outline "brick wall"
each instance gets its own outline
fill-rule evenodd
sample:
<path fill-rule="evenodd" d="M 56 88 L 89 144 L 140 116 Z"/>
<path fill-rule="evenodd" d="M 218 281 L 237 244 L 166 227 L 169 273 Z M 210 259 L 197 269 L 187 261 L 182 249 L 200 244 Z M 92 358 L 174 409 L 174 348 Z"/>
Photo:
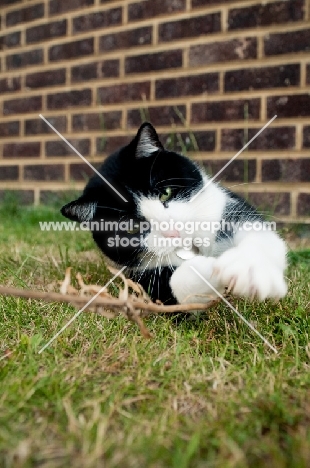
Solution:
<path fill-rule="evenodd" d="M 16 191 L 24 203 L 45 202 L 62 190 L 82 188 L 90 170 L 37 115 L 41 112 L 93 164 L 99 163 L 106 155 L 131 137 L 144 118 L 151 120 L 166 143 L 180 150 L 186 148 L 212 172 L 216 171 L 276 113 L 278 118 L 223 174 L 222 180 L 239 192 L 245 192 L 254 203 L 264 209 L 271 209 L 280 221 L 310 221 L 310 0 L 225 0 L 0 0 L 1 24 L 0 44 L 1 54 L 0 101 L 0 200 L 7 189 Z"/>

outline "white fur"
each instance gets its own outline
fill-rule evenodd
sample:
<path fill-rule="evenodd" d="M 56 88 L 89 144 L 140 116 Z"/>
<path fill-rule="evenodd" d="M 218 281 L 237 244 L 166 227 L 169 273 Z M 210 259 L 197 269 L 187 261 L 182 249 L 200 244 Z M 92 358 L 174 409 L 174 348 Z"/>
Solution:
<path fill-rule="evenodd" d="M 237 234 L 235 240 L 236 247 L 230 249 L 223 253 L 217 260 L 215 264 L 216 278 L 220 280 L 221 284 L 228 285 L 233 282 L 232 292 L 237 295 L 249 297 L 254 296 L 261 300 L 268 298 L 280 298 L 286 295 L 287 289 L 283 275 L 286 264 L 286 247 L 284 243 L 275 232 L 242 232 Z"/>
<path fill-rule="evenodd" d="M 145 127 L 142 131 L 140 137 L 137 147 L 136 152 L 136 157 L 139 158 L 148 157 L 159 150 L 159 148 L 156 144 L 156 141 L 154 141 L 148 128 L 149 127 Z"/>
<path fill-rule="evenodd" d="M 92 202 L 90 203 L 84 203 L 80 205 L 73 205 L 70 207 L 70 211 L 71 215 L 76 216 L 77 216 L 80 222 L 83 222 L 92 220 L 96 211 L 97 206 L 97 202 Z"/>
<path fill-rule="evenodd" d="M 221 218 L 226 202 L 226 196 L 219 186 L 212 183 L 191 203 L 183 199 L 177 200 L 172 200 L 166 209 L 157 197 L 142 197 L 138 199 L 139 214 L 149 221 L 162 222 L 179 221 L 185 223 L 188 221 L 196 222 L 208 221 L 210 222 L 217 221 Z M 182 262 L 179 257 L 174 253 L 175 249 L 167 246 L 159 248 L 154 244 L 159 238 L 164 239 L 163 235 L 158 229 L 153 229 L 146 239 L 149 251 L 155 254 L 155 256 L 161 256 L 161 265 L 164 266 L 171 264 L 178 265 Z M 202 238 L 208 238 L 210 241 L 210 247 L 203 246 L 199 247 L 199 254 L 206 256 L 212 255 L 215 247 L 215 240 L 216 234 L 210 231 L 198 230 L 191 234 L 184 232 L 180 232 L 181 239 L 190 238 L 193 240 L 195 237 Z M 154 259 L 153 264 L 149 263 L 148 267 L 155 266 L 156 260 Z M 209 180 L 205 175 L 205 183 Z"/>
<path fill-rule="evenodd" d="M 213 277 L 214 266 L 216 261 L 216 258 L 210 257 L 197 256 L 189 260 L 184 261 L 181 266 L 176 269 L 171 278 L 170 283 L 173 292 L 179 303 L 191 303 L 196 302 L 201 303 L 205 303 L 217 297 L 216 293 L 203 281 L 196 274 L 191 267 L 192 266 L 215 288 L 223 295 L 224 288 L 220 281 Z"/>
<path fill-rule="evenodd" d="M 258 232 L 248 231 L 242 228 L 233 236 L 223 240 L 215 242 L 216 233 L 208 232 L 199 230 L 191 234 L 180 232 L 181 239 L 209 236 L 210 242 L 210 247 L 200 247 L 198 255 L 194 258 L 189 260 L 183 260 L 178 257 L 173 247 L 163 247 L 159 248 L 154 244 L 155 236 L 163 238 L 163 234 L 157 230 L 152 230 L 146 239 L 150 253 L 142 262 L 139 268 L 173 265 L 177 267 L 171 278 L 170 284 L 174 295 L 179 303 L 190 302 L 207 302 L 214 296 L 214 292 L 197 275 L 190 267 L 194 266 L 209 283 L 222 294 L 226 287 L 230 286 L 232 294 L 251 298 L 255 296 L 260 300 L 268 298 L 280 298 L 286 295 L 287 288 L 284 278 L 284 272 L 286 265 L 286 245 L 275 232 L 262 230 Z M 192 203 L 181 199 L 169 201 L 168 208 L 164 207 L 158 198 L 152 198 L 142 197 L 139 201 L 139 214 L 149 221 L 187 221 L 220 221 L 227 201 L 227 194 L 216 183 L 210 183 Z M 205 176 L 205 184 L 209 179 Z"/>
<path fill-rule="evenodd" d="M 287 286 L 284 279 L 284 272 L 286 264 L 286 245 L 275 232 L 244 233 L 237 235 L 235 241 L 236 246 L 227 250 L 217 258 L 209 258 L 199 257 L 186 261 L 173 273 L 170 284 L 177 301 L 183 303 L 186 297 L 184 291 L 188 291 L 188 284 L 194 297 L 210 289 L 193 271 L 189 266 L 193 265 L 215 289 L 222 293 L 225 287 L 231 286 L 231 292 L 236 295 L 250 298 L 255 297 L 262 301 L 268 298 L 283 298 L 287 292 Z"/>

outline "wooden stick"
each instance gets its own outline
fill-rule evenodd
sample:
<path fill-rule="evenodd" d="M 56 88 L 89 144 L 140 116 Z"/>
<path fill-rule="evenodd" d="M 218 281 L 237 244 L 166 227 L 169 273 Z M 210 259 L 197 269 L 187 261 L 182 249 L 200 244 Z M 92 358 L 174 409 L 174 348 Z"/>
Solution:
<path fill-rule="evenodd" d="M 142 312 L 139 316 L 145 316 L 154 313 L 163 313 L 186 312 L 194 310 L 204 310 L 209 308 L 218 303 L 219 303 L 220 299 L 211 300 L 207 303 L 198 303 L 171 305 L 160 305 L 150 302 L 149 303 L 131 299 L 123 300 L 115 298 L 99 298 L 99 297 L 92 301 L 89 307 L 100 306 L 113 309 L 124 309 L 124 308 L 137 311 L 139 308 Z M 70 303 L 76 306 L 81 307 L 87 304 L 92 299 L 89 297 L 84 297 L 76 295 L 64 295 L 59 293 L 53 292 L 33 291 L 33 290 L 13 288 L 13 287 L 0 286 L 0 295 L 6 296 L 19 297 L 28 299 L 43 300 L 47 302 L 55 302 Z"/>

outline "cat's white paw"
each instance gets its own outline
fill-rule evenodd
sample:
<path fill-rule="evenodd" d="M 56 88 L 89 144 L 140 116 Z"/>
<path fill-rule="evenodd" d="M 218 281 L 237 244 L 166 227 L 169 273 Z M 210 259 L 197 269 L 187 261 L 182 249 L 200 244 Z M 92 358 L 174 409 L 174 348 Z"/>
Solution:
<path fill-rule="evenodd" d="M 216 293 L 203 281 L 191 267 L 192 266 L 209 282 L 211 283 L 213 287 L 223 293 L 224 289 L 219 280 L 212 275 L 216 259 L 212 257 L 197 256 L 185 261 L 176 269 L 171 278 L 170 283 L 173 293 L 179 303 L 206 303 L 217 297 Z"/>
<path fill-rule="evenodd" d="M 254 251 L 249 254 L 236 247 L 223 253 L 214 263 L 214 275 L 221 284 L 229 288 L 232 293 L 239 296 L 243 296 L 251 298 L 255 297 L 262 301 L 267 298 L 274 298 L 278 299 L 285 296 L 287 292 L 287 287 L 283 275 L 283 270 L 276 265 L 263 253 Z"/>

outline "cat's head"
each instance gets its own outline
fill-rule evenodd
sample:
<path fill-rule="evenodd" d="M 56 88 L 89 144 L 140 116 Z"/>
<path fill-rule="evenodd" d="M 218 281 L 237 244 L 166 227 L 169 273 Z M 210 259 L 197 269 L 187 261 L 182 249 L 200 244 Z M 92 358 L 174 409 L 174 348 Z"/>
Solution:
<path fill-rule="evenodd" d="M 177 233 L 172 222 L 185 222 L 189 220 L 192 208 L 188 203 L 192 196 L 203 187 L 203 174 L 197 165 L 186 157 L 164 148 L 159 139 L 155 129 L 150 123 L 144 123 L 139 129 L 136 136 L 127 146 L 123 147 L 108 157 L 87 184 L 81 197 L 65 205 L 60 212 L 69 219 L 90 224 L 94 239 L 102 251 L 112 260 L 120 265 L 126 265 L 134 267 L 141 266 L 147 261 L 156 264 L 158 257 L 165 263 L 179 264 L 180 260 L 174 257 L 174 247 L 155 246 L 156 237 L 164 239 L 176 237 Z M 170 223 L 171 229 L 161 229 L 162 225 L 155 223 Z"/>

